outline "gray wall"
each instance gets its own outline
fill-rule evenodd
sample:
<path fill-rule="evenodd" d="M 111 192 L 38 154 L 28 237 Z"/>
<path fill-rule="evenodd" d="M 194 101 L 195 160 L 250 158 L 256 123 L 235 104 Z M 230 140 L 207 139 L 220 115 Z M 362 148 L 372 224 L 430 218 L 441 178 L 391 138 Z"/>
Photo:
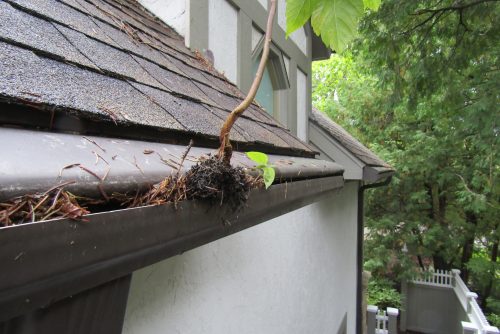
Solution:
<path fill-rule="evenodd" d="M 445 334 L 462 333 L 461 322 L 466 320 L 466 315 L 452 288 L 437 287 L 419 284 L 408 283 L 408 292 L 403 312 L 406 313 L 407 329 L 424 333 Z"/>
<path fill-rule="evenodd" d="M 321 202 L 313 204 L 262 224 L 138 271 L 133 276 L 123 332 L 129 334 L 178 333 L 202 334 L 218 333 L 270 333 L 274 334 L 337 333 L 345 316 L 347 333 L 355 333 L 356 253 L 356 203 L 357 183 L 347 183 L 344 189 Z"/>

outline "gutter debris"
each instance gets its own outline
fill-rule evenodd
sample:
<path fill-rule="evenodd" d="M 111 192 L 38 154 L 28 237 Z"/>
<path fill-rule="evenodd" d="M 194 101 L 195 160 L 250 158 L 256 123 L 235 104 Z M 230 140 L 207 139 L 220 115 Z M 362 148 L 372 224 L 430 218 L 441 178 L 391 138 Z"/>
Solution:
<path fill-rule="evenodd" d="M 256 164 L 243 153 L 234 151 L 232 171 L 227 174 L 221 172 L 219 166 L 206 166 L 212 160 L 213 149 L 188 145 L 189 150 L 184 146 L 147 141 L 140 141 L 106 137 L 86 136 L 12 128 L 0 128 L 0 140 L 4 145 L 4 159 L 0 165 L 0 227 L 64 218 L 83 220 L 88 213 L 98 213 L 134 207 L 172 203 L 176 206 L 179 201 L 198 199 L 215 207 L 227 204 L 227 208 L 237 211 L 246 201 L 249 190 L 261 187 L 263 182 L 257 171 L 253 168 Z M 268 163 L 275 168 L 277 183 L 342 175 L 343 168 L 335 163 L 314 159 L 270 154 Z M 196 170 L 201 175 L 193 176 Z"/>
<path fill-rule="evenodd" d="M 43 221 L 56 218 L 61 218 L 82 219 L 83 215 L 90 213 L 88 210 L 80 205 L 76 196 L 63 190 L 68 184 L 67 182 L 54 187 L 41 194 L 28 195 L 17 197 L 4 203 L 0 203 L 0 226 L 6 226 L 26 223 L 38 221 Z"/>
<path fill-rule="evenodd" d="M 176 207 L 178 202 L 185 200 L 202 200 L 207 201 L 211 204 L 228 205 L 234 211 L 239 210 L 245 203 L 248 198 L 249 190 L 264 186 L 260 176 L 255 177 L 249 174 L 241 167 L 232 167 L 215 156 L 207 158 L 198 158 L 198 162 L 186 173 L 181 175 L 181 168 L 193 144 L 192 140 L 184 152 L 176 173 L 167 177 L 143 193 L 138 188 L 135 194 L 126 194 L 114 193 L 110 196 L 99 186 L 103 199 L 95 199 L 77 196 L 63 189 L 75 181 L 65 182 L 55 186 L 43 193 L 29 194 L 17 197 L 0 204 L 0 227 L 43 221 L 51 219 L 61 219 L 66 218 L 85 221 L 84 215 L 91 213 L 90 208 L 96 213 L 110 208 L 125 207 L 129 208 L 152 205 L 160 205 L 173 202 Z M 86 171 L 98 177 L 95 173 L 86 169 Z M 80 164 L 74 164 L 81 168 Z M 73 166 L 65 166 L 69 168 Z"/>

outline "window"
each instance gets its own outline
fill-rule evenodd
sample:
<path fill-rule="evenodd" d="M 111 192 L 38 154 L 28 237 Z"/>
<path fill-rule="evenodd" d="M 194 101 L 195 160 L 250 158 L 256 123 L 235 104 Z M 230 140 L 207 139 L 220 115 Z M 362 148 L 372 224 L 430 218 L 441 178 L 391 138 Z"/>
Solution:
<path fill-rule="evenodd" d="M 290 86 L 285 65 L 284 57 L 281 51 L 276 46 L 271 45 L 268 62 L 263 76 L 262 81 L 256 96 L 256 101 L 271 115 L 278 119 L 283 118 L 281 114 L 286 112 L 286 103 L 282 93 L 287 90 Z M 261 38 L 255 47 L 252 54 L 253 66 L 253 76 L 257 72 L 258 66 L 260 62 L 264 40 L 262 36 Z"/>

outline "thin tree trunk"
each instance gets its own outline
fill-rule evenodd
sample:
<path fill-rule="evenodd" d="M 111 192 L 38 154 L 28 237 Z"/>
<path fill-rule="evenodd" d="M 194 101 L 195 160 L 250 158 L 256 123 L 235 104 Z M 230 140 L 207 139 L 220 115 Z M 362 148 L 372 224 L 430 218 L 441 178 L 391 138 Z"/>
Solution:
<path fill-rule="evenodd" d="M 462 255 L 460 263 L 461 276 L 464 282 L 468 283 L 469 275 L 469 271 L 467 267 L 468 261 L 472 258 L 474 246 L 475 232 L 477 224 L 477 216 L 472 212 L 469 211 L 465 212 L 467 225 L 471 228 L 470 234 L 465 241 L 462 248 Z"/>
<path fill-rule="evenodd" d="M 446 197 L 442 195 L 439 187 L 437 183 L 435 183 L 430 186 L 429 192 L 431 197 L 431 202 L 432 204 L 430 213 L 433 220 L 440 225 L 443 229 L 447 230 L 448 228 L 445 217 L 446 209 Z M 450 269 L 450 263 L 444 258 L 443 254 L 447 243 L 443 243 L 434 250 L 433 258 L 434 268 L 437 269 Z"/>
<path fill-rule="evenodd" d="M 232 127 L 236 121 L 250 105 L 254 99 L 256 95 L 264 73 L 270 49 L 270 45 L 272 36 L 272 29 L 276 6 L 276 0 L 271 0 L 271 5 L 269 11 L 266 29 L 265 39 L 261 58 L 257 72 L 248 94 L 242 102 L 230 113 L 222 127 L 219 138 L 220 142 L 220 146 L 218 152 L 218 157 L 228 164 L 229 164 L 232 156 L 232 149 L 229 138 Z"/>

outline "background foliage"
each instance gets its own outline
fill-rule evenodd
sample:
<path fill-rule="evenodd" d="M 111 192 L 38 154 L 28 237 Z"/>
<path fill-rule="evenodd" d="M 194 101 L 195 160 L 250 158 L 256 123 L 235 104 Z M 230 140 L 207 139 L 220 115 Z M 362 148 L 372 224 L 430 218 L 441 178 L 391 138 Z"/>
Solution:
<path fill-rule="evenodd" d="M 389 279 L 395 282 L 412 275 L 416 267 L 442 269 L 459 268 L 472 290 L 479 293 L 482 306 L 493 318 L 500 313 L 500 268 L 497 260 L 500 234 L 499 135 L 500 76 L 499 67 L 500 43 L 500 3 L 494 0 L 433 0 L 411 1 L 385 0 L 377 12 L 370 13 L 361 23 L 358 40 L 343 53 L 313 65 L 313 104 L 349 131 L 396 168 L 397 172 L 390 186 L 374 191 L 367 202 L 366 268 L 370 270 L 376 279 Z M 405 244 L 408 252 L 401 251 Z"/>

